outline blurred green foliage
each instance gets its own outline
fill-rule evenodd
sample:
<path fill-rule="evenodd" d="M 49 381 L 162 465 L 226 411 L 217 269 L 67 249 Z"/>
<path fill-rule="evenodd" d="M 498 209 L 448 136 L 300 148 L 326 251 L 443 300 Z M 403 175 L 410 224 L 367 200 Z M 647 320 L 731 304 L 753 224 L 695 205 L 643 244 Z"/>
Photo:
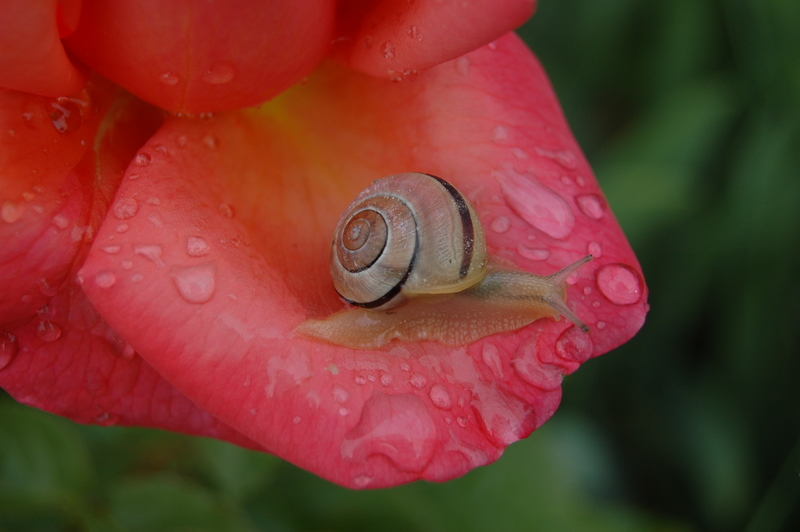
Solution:
<path fill-rule="evenodd" d="M 541 0 L 537 15 L 520 31 L 547 68 L 567 116 L 643 266 L 650 290 L 651 313 L 642 332 L 625 346 L 589 364 L 564 381 L 564 403 L 554 418 L 527 440 L 514 444 L 499 462 L 442 485 L 419 483 L 388 490 L 357 492 L 342 489 L 268 455 L 251 452 L 221 442 L 141 429 L 86 427 L 1 399 L 0 404 L 0 531 L 300 531 L 305 530 L 566 531 L 800 530 L 800 282 L 800 171 L 800 3 L 795 0 L 675 0 L 659 3 L 642 0 Z"/>

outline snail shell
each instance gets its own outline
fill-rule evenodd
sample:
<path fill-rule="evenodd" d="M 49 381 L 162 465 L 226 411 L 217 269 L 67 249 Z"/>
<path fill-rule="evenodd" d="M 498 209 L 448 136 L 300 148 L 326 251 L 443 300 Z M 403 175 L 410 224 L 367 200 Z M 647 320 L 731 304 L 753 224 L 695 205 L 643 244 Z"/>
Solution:
<path fill-rule="evenodd" d="M 331 253 L 331 272 L 335 289 L 344 299 L 360 308 L 341 311 L 321 320 L 308 319 L 295 330 L 299 334 L 343 346 L 363 349 L 379 347 L 391 341 L 435 341 L 450 345 L 465 345 L 485 336 L 519 329 L 540 318 L 565 316 L 585 332 L 590 329 L 566 306 L 566 278 L 593 257 L 589 255 L 550 275 L 544 276 L 499 267 L 490 263 L 482 227 L 474 209 L 467 199 L 447 181 L 429 174 L 403 173 L 377 180 L 355 198 L 336 225 Z"/>
<path fill-rule="evenodd" d="M 351 304 L 366 308 L 389 308 L 399 305 L 408 297 L 459 292 L 475 284 L 484 277 L 488 260 L 482 227 L 472 206 L 455 187 L 440 178 L 426 174 L 406 173 L 377 180 L 357 197 L 341 218 L 334 232 L 331 256 L 331 273 L 336 291 Z"/>

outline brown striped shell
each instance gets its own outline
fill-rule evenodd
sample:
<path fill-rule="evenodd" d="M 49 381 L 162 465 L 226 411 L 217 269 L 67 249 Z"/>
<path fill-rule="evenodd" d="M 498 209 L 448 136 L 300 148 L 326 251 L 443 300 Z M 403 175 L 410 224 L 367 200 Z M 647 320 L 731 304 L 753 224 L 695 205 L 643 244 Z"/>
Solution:
<path fill-rule="evenodd" d="M 472 205 L 457 189 L 443 179 L 424 173 L 402 173 L 377 180 L 356 197 L 340 219 L 335 230 L 331 256 L 331 271 L 335 288 L 340 295 L 353 304 L 366 308 L 388 308 L 398 305 L 408 297 L 459 292 L 479 282 L 485 276 L 488 260 L 483 230 Z"/>

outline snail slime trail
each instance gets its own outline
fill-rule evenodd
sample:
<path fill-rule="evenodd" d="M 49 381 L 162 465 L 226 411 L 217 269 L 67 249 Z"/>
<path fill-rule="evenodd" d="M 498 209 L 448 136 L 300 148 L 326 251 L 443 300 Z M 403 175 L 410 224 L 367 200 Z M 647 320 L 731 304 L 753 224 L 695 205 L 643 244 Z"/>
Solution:
<path fill-rule="evenodd" d="M 346 347 L 362 349 L 376 348 L 391 342 L 433 341 L 453 346 L 462 346 L 489 335 L 517 330 L 540 318 L 564 316 L 586 333 L 590 330 L 568 307 L 566 301 L 566 278 L 593 258 L 588 255 L 552 274 L 545 276 L 494 266 L 488 257 L 483 229 L 474 208 L 454 186 L 441 178 L 421 173 L 402 173 L 377 180 L 356 197 L 340 219 L 335 230 L 331 254 L 331 273 L 335 290 L 357 308 L 340 311 L 324 319 L 310 319 L 297 326 L 297 334 Z"/>

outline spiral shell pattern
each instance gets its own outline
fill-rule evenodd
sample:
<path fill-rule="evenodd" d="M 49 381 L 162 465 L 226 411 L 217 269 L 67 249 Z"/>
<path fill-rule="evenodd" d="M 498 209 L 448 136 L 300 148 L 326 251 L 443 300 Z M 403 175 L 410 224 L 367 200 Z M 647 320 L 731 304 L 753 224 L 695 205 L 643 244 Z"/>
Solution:
<path fill-rule="evenodd" d="M 459 191 L 445 180 L 428 174 L 404 173 L 377 180 L 360 194 L 346 210 L 335 229 L 331 258 L 331 272 L 337 292 L 352 304 L 367 308 L 388 308 L 398 305 L 407 297 L 458 292 L 472 286 L 484 277 L 488 260 L 483 231 L 473 207 Z"/>

